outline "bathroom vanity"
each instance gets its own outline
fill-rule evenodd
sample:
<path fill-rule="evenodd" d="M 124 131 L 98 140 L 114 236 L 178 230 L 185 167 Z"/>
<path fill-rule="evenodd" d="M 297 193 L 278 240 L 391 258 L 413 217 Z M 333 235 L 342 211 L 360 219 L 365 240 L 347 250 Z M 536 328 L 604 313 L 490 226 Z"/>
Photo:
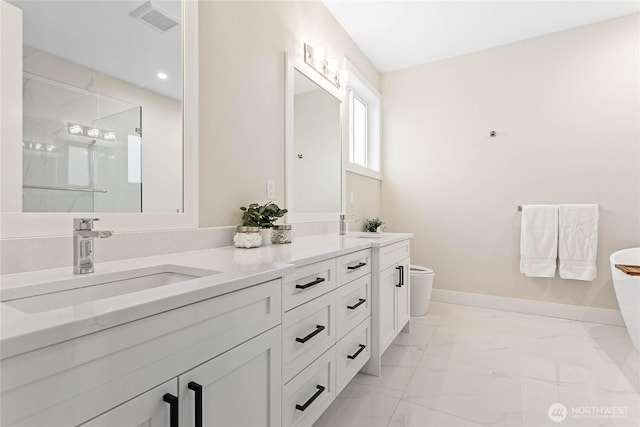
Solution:
<path fill-rule="evenodd" d="M 72 277 L 70 268 L 36 271 L 2 276 L 1 333 L 1 370 L 2 425 L 76 425 L 99 426 L 128 425 L 176 426 L 221 425 L 312 425 L 365 363 L 379 367 L 379 357 L 388 343 L 377 342 L 381 336 L 389 337 L 388 327 L 380 325 L 392 316 L 395 333 L 407 322 L 402 313 L 408 305 L 408 276 L 400 276 L 400 264 L 408 261 L 408 234 L 385 234 L 371 238 L 322 235 L 298 239 L 289 245 L 276 245 L 247 250 L 228 247 L 95 264 L 97 273 L 83 277 Z M 157 285 L 141 284 L 137 278 L 155 275 L 160 280 Z M 119 283 L 120 288 L 107 296 L 100 291 Z"/>

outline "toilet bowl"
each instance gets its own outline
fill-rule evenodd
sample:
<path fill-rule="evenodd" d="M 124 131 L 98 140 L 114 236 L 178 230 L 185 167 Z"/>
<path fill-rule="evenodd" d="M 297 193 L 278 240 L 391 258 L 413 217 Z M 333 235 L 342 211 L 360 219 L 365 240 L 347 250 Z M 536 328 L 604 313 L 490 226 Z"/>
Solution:
<path fill-rule="evenodd" d="M 410 315 L 414 317 L 417 316 L 425 316 L 428 312 L 430 298 L 433 285 L 434 275 L 433 270 L 425 267 L 414 265 L 410 265 Z"/>
<path fill-rule="evenodd" d="M 624 322 L 631 339 L 632 343 L 636 350 L 640 352 L 640 276 L 633 276 L 626 274 L 615 267 L 615 264 L 623 264 L 640 265 L 640 248 L 631 248 L 614 252 L 610 257 L 611 272 L 616 296 Z"/>

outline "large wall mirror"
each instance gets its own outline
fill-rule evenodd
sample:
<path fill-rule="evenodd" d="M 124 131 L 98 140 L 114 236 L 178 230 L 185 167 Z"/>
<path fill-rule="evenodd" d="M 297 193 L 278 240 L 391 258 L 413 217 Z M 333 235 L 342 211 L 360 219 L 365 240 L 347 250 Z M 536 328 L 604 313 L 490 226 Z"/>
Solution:
<path fill-rule="evenodd" d="M 13 83 L 22 89 L 18 95 L 22 110 L 19 138 L 10 138 L 3 132 L 2 153 L 15 156 L 10 167 L 3 161 L 2 186 L 3 195 L 2 205 L 3 219 L 16 217 L 5 213 L 74 213 L 69 217 L 90 214 L 104 218 L 104 213 L 117 213 L 120 221 L 123 213 L 162 215 L 163 220 L 150 219 L 151 227 L 164 228 L 161 224 L 174 213 L 182 219 L 169 219 L 166 227 L 197 226 L 196 207 L 193 202 L 198 174 L 184 166 L 193 160 L 193 146 L 197 146 L 197 98 L 194 93 L 197 85 L 197 2 L 176 0 L 125 0 L 115 1 L 93 0 L 5 0 L 22 11 L 19 25 L 20 39 L 9 43 L 3 29 L 3 50 L 19 50 L 21 57 L 20 79 Z M 3 79 L 13 74 L 4 70 L 12 64 L 3 53 L 2 64 Z M 140 229 L 135 223 L 146 223 L 143 218 L 119 226 L 125 229 Z M 13 237 L 21 234 L 5 228 L 4 221 L 2 235 Z M 6 148 L 7 144 L 19 145 L 20 149 Z M 42 230 L 42 234 L 61 234 L 62 230 L 57 233 Z M 39 216 L 48 220 L 60 216 Z M 185 113 L 190 109 L 193 114 L 191 118 Z M 189 46 L 190 52 L 184 51 L 183 46 Z"/>
<path fill-rule="evenodd" d="M 287 169 L 286 196 L 289 222 L 319 221 L 336 220 L 338 215 L 342 210 L 343 199 L 342 136 L 341 119 L 342 113 L 341 92 L 309 66 L 287 59 L 287 105 L 286 120 L 287 124 L 286 161 Z"/>

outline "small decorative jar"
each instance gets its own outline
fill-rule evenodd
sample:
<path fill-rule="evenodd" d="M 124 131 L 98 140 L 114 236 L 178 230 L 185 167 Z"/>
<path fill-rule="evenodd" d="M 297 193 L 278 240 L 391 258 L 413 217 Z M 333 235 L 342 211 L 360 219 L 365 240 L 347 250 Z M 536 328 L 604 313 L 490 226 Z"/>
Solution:
<path fill-rule="evenodd" d="M 238 248 L 253 248 L 261 246 L 262 239 L 259 227 L 243 226 L 237 226 L 237 230 L 234 239 L 234 246 Z"/>
<path fill-rule="evenodd" d="M 292 239 L 292 226 L 289 224 L 285 224 L 281 225 L 274 225 L 272 231 L 272 243 L 277 244 L 282 244 L 291 243 Z"/>

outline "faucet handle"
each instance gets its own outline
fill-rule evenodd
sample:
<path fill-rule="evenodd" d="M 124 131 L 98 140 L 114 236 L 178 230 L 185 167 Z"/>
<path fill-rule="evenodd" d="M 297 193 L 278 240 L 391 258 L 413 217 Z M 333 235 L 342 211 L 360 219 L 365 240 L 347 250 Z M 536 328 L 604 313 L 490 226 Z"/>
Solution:
<path fill-rule="evenodd" d="M 93 226 L 93 222 L 99 220 L 99 218 L 74 218 L 73 221 L 74 230 L 92 230 Z"/>

